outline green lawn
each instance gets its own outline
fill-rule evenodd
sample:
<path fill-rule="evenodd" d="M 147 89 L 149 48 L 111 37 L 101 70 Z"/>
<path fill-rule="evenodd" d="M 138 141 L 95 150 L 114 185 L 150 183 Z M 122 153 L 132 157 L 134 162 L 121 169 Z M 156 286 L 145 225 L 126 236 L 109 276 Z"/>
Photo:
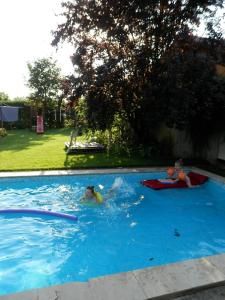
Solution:
<path fill-rule="evenodd" d="M 126 156 L 119 156 L 115 154 L 110 156 L 105 153 L 66 156 L 64 149 L 64 142 L 69 141 L 70 129 L 56 129 L 54 130 L 48 130 L 44 135 L 38 135 L 34 132 L 27 130 L 16 130 L 8 131 L 8 135 L 4 138 L 0 138 L 0 171 L 28 170 L 61 169 L 89 168 L 110 167 L 141 166 L 153 166 L 162 165 L 167 162 L 160 160 L 145 159 L 141 157 L 134 157 L 130 158 Z"/>

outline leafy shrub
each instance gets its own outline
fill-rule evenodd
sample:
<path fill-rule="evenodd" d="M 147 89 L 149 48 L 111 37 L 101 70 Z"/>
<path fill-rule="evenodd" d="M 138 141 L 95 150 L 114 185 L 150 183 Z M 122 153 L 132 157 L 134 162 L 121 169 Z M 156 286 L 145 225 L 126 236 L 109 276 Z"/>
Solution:
<path fill-rule="evenodd" d="M 64 122 L 64 126 L 67 128 L 74 128 L 74 121 L 73 120 L 69 118 L 65 118 Z"/>
<path fill-rule="evenodd" d="M 104 145 L 107 146 L 108 142 L 107 131 L 95 130 L 97 131 L 88 130 L 86 134 L 85 135 L 86 140 L 89 141 L 94 141 Z"/>
<path fill-rule="evenodd" d="M 112 128 L 109 130 L 88 130 L 86 134 L 85 133 L 86 140 L 91 141 L 95 141 L 106 146 L 110 151 L 111 152 L 123 154 L 130 155 L 133 150 L 134 145 L 133 144 L 133 133 L 125 117 L 120 115 L 116 115 L 113 124 Z"/>

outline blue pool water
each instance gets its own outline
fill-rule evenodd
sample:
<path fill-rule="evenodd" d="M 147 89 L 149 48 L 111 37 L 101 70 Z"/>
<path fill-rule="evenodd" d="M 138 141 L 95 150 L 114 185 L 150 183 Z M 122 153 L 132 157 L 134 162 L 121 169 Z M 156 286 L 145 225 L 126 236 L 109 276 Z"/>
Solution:
<path fill-rule="evenodd" d="M 12 179 L 0 179 L 0 190 L 1 208 L 26 208 L 45 209 L 77 215 L 79 220 L 75 222 L 62 219 L 36 215 L 0 215 L 0 295 L 72 281 L 86 281 L 91 278 L 103 275 L 132 270 L 225 252 L 225 185 L 211 180 L 201 187 L 193 189 L 172 189 L 157 191 L 152 190 L 141 185 L 139 180 L 154 178 L 162 178 L 164 173 L 137 173 L 133 174 L 122 174 L 20 178 Z M 82 205 L 79 201 L 87 185 L 91 185 L 104 187 L 101 192 L 104 195 L 117 177 L 121 177 L 123 184 L 114 197 L 107 201 L 107 205 L 95 206 Z"/>

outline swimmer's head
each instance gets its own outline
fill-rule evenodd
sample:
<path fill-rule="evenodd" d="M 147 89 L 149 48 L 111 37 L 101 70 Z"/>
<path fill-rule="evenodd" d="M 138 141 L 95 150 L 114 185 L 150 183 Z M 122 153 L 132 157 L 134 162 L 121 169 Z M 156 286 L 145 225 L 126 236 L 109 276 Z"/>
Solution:
<path fill-rule="evenodd" d="M 86 189 L 85 194 L 86 198 L 90 198 L 89 199 L 94 197 L 94 192 L 95 194 L 94 187 L 95 186 L 88 186 Z"/>
<path fill-rule="evenodd" d="M 186 179 L 186 174 L 182 171 L 180 171 L 178 175 L 178 179 L 181 181 L 185 181 Z"/>
<path fill-rule="evenodd" d="M 172 177 L 173 176 L 175 172 L 175 168 L 171 167 L 170 166 L 167 170 L 167 173 L 169 177 Z"/>
<path fill-rule="evenodd" d="M 178 159 L 175 163 L 174 168 L 175 166 L 175 171 L 177 172 L 178 171 L 182 168 L 183 164 L 183 161 L 181 157 L 180 159 Z"/>

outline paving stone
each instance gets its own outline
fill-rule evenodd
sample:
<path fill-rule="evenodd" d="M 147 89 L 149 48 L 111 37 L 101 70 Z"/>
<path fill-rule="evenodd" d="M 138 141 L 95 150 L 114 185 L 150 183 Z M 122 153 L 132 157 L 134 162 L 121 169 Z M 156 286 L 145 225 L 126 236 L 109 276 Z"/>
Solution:
<path fill-rule="evenodd" d="M 110 276 L 103 277 L 91 280 L 90 283 L 91 288 L 94 292 L 96 299 L 101 300 L 143 300 L 147 299 L 142 288 L 138 283 L 132 272 L 122 273 Z"/>
<path fill-rule="evenodd" d="M 222 255 L 218 255 L 210 256 L 206 258 L 209 262 L 210 263 L 214 266 L 224 274 L 225 274 L 225 254 L 220 254 Z"/>
<path fill-rule="evenodd" d="M 58 285 L 54 286 L 51 286 L 47 288 L 35 289 L 26 292 L 18 293 L 12 295 L 8 295 L 1 297 L 0 296 L 0 300 L 59 300 L 58 298 L 60 286 Z"/>
<path fill-rule="evenodd" d="M 144 270 L 134 271 L 135 276 L 139 282 L 143 287 L 146 294 L 148 298 L 154 297 L 158 297 L 166 294 L 175 295 L 180 292 L 193 289 L 199 287 L 205 287 L 214 283 L 225 283 L 225 275 L 221 272 L 214 266 L 205 259 L 200 259 L 192 260 L 160 267 L 143 269 Z"/>
<path fill-rule="evenodd" d="M 38 294 L 38 300 L 59 300 L 59 292 L 60 286 L 52 286 L 52 287 L 40 289 L 39 288 L 37 292 Z"/>
<path fill-rule="evenodd" d="M 15 294 L 3 296 L 0 297 L 0 300 L 39 300 L 38 297 L 38 290 L 35 289 L 30 292 L 17 293 Z"/>
<path fill-rule="evenodd" d="M 70 283 L 61 286 L 58 291 L 59 291 L 58 298 L 57 300 L 99 300 L 94 296 L 93 292 L 88 283 Z"/>
<path fill-rule="evenodd" d="M 93 292 L 90 287 L 88 283 L 82 283 L 76 282 L 78 283 L 70 283 L 63 285 L 52 286 L 52 287 L 40 289 L 36 289 L 29 292 L 19 293 L 0 297 L 0 300 L 98 300 L 98 299 L 94 297 Z"/>

